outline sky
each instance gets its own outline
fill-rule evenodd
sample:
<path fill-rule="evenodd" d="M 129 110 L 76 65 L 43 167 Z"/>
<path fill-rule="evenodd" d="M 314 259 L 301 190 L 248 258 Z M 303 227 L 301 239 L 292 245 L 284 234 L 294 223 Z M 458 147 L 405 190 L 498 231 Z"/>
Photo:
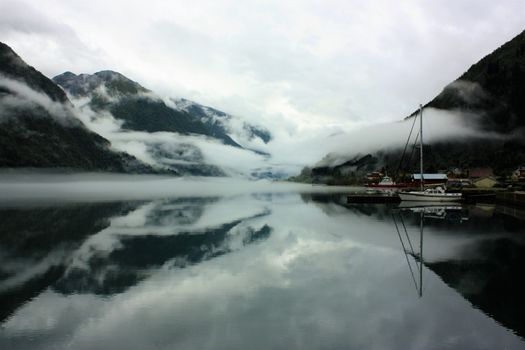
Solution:
<path fill-rule="evenodd" d="M 162 95 L 185 97 L 254 119 L 286 119 L 288 127 L 327 126 L 353 126 L 362 123 L 397 120 L 412 112 L 418 104 L 428 101 L 475 62 L 523 30 L 525 22 L 525 2 L 520 0 L 486 1 L 388 1 L 311 1 L 307 0 L 275 1 L 160 1 L 116 1 L 0 0 L 0 40 L 11 46 L 29 63 L 50 77 L 68 70 L 77 73 L 91 73 L 106 69 L 116 70 Z"/>
<path fill-rule="evenodd" d="M 486 1 L 482 0 L 337 1 L 283 0 L 252 1 L 240 0 L 149 1 L 0 0 L 0 40 L 11 46 L 23 59 L 49 77 L 68 71 L 76 73 L 91 73 L 107 69 L 118 71 L 164 97 L 184 97 L 266 126 L 277 138 L 298 140 L 301 145 L 311 139 L 359 129 L 375 124 L 400 120 L 414 111 L 420 103 L 426 103 L 477 61 L 522 31 L 525 23 L 525 2 L 521 0 Z"/>

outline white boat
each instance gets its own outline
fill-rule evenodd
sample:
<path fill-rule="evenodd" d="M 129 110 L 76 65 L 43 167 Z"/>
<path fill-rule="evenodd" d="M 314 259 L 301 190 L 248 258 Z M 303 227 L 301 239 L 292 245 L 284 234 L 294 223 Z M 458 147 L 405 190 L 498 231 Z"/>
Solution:
<path fill-rule="evenodd" d="M 430 201 L 445 202 L 458 201 L 462 199 L 462 193 L 447 193 L 442 189 L 427 189 L 422 191 L 417 191 L 399 192 L 398 194 L 402 201 L 417 201 L 432 202 Z"/>
<path fill-rule="evenodd" d="M 399 196 L 402 201 L 425 201 L 448 202 L 459 201 L 463 198 L 461 193 L 447 193 L 445 188 L 441 187 L 434 188 L 424 189 L 423 158 L 423 108 L 420 104 L 420 132 L 419 136 L 420 146 L 420 191 L 416 191 L 398 192 Z"/>

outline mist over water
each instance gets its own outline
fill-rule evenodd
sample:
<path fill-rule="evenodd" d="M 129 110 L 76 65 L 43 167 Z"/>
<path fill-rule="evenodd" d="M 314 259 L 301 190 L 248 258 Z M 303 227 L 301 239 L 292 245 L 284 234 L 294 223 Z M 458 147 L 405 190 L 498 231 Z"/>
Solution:
<path fill-rule="evenodd" d="M 490 205 L 413 208 L 379 205 L 346 205 L 344 189 L 265 182 L 247 182 L 229 179 L 182 179 L 95 174 L 26 176 L 21 178 L 3 174 L 0 233 L 0 349 L 108 348 L 117 349 L 246 349 L 287 349 L 364 348 L 385 349 L 432 348 L 463 349 L 524 348 L 525 327 L 521 319 L 523 287 L 516 275 L 522 266 L 525 249 L 524 213 L 504 214 L 505 208 Z M 397 234 L 395 223 L 408 229 Z M 419 231 L 421 217 L 424 221 L 424 232 Z"/>
<path fill-rule="evenodd" d="M 0 203 L 8 203 L 14 200 L 53 200 L 82 202 L 83 201 L 99 201 L 165 198 L 179 196 L 195 197 L 206 196 L 231 196 L 249 193 L 254 193 L 317 192 L 325 192 L 352 191 L 352 188 L 333 187 L 261 180 L 256 181 L 226 177 L 177 177 L 146 175 L 131 175 L 96 173 L 75 173 L 69 174 L 43 173 L 31 171 L 24 172 L 16 171 L 0 173 L 0 190 L 3 194 L 0 198 Z"/>

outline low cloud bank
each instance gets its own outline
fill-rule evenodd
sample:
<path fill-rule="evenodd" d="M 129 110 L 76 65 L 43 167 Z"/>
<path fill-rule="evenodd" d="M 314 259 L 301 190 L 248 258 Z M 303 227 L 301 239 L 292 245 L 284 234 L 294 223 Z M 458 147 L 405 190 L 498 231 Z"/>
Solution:
<path fill-rule="evenodd" d="M 0 172 L 0 206 L 10 206 L 20 202 L 37 203 L 41 201 L 97 202 L 104 201 L 153 199 L 158 198 L 191 197 L 235 196 L 241 194 L 296 193 L 315 193 L 328 192 L 341 193 L 349 190 L 348 188 L 320 186 L 316 186 L 284 182 L 274 182 L 266 180 L 250 181 L 252 180 L 221 177 L 175 177 L 144 175 L 128 175 L 93 173 L 71 174 L 67 175 L 61 174 L 29 172 L 11 172 Z"/>
<path fill-rule="evenodd" d="M 121 128 L 122 122 L 116 119 L 108 112 L 100 111 L 95 112 L 87 105 L 88 99 L 73 100 L 77 108 L 77 116 L 91 129 L 111 141 L 113 149 L 131 154 L 141 161 L 153 166 L 178 170 L 184 175 L 185 168 L 188 172 L 188 176 L 199 172 L 199 166 L 202 172 L 207 172 L 211 175 L 221 175 L 250 177 L 253 169 L 265 166 L 266 157 L 249 151 L 226 145 L 217 140 L 200 135 L 184 135 L 172 132 L 154 132 L 128 131 Z M 215 169 L 203 169 L 207 166 L 218 167 Z"/>
<path fill-rule="evenodd" d="M 13 116 L 15 116 L 22 111 L 34 111 L 43 110 L 58 122 L 65 126 L 80 126 L 81 124 L 74 115 L 73 107 L 59 102 L 54 101 L 48 96 L 31 88 L 25 83 L 0 75 L 0 90 L 6 90 L 10 94 L 0 94 L 0 122 L 4 122 L 9 120 L 13 120 Z M 40 113 L 32 113 L 37 116 Z"/>
<path fill-rule="evenodd" d="M 356 156 L 372 153 L 383 150 L 393 150 L 403 148 L 408 138 L 414 119 L 409 118 L 399 122 L 371 125 L 355 131 L 327 138 L 325 149 L 329 151 L 324 154 L 331 154 L 315 164 L 317 166 L 335 166 Z M 425 144 L 453 140 L 465 140 L 470 138 L 503 139 L 511 136 L 481 130 L 478 126 L 481 114 L 467 113 L 457 110 L 453 111 L 430 108 L 425 108 L 423 114 L 423 139 Z M 415 137 L 419 131 L 419 119 L 415 126 L 410 142 L 414 143 Z"/>
<path fill-rule="evenodd" d="M 247 136 L 242 134 L 244 126 L 241 118 L 230 118 L 228 125 L 233 131 L 232 136 L 241 137 L 245 147 L 263 150 L 271 155 L 258 154 L 249 150 L 228 146 L 215 139 L 199 135 L 183 135 L 171 132 L 157 132 L 153 133 L 123 130 L 121 121 L 115 118 L 107 111 L 94 111 L 89 107 L 90 98 L 72 98 L 73 106 L 52 101 L 48 96 L 32 89 L 22 82 L 0 76 L 0 88 L 12 92 L 0 97 L 0 123 L 20 109 L 43 109 L 60 123 L 79 126 L 83 123 L 90 129 L 111 141 L 114 150 L 128 153 L 145 163 L 155 167 L 174 169 L 182 175 L 199 175 L 228 176 L 246 178 L 273 177 L 285 177 L 299 173 L 303 166 L 332 166 L 340 164 L 359 155 L 400 148 L 404 146 L 413 122 L 412 118 L 398 122 L 369 125 L 347 132 L 336 126 L 328 125 L 322 128 L 304 128 L 297 130 L 274 125 L 270 128 L 273 138 L 265 145 L 258 139 L 249 140 Z M 464 140 L 470 138 L 503 139 L 513 136 L 482 131 L 478 126 L 481 114 L 425 108 L 424 113 L 424 141 L 428 143 L 450 140 Z M 485 98 L 485 94 L 480 87 L 466 82 L 457 82 L 448 87 L 456 90 L 459 97 L 470 102 Z M 100 93 L 109 98 L 113 98 L 101 87 Z M 152 93 L 145 93 L 143 97 L 156 98 Z M 420 127 L 416 124 L 414 136 Z"/>

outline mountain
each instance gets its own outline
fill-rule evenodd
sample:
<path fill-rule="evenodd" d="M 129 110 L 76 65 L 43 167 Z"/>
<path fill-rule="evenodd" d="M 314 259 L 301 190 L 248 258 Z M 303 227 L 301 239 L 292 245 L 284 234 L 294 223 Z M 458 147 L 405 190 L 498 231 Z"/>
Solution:
<path fill-rule="evenodd" d="M 58 84 L 74 98 L 89 98 L 89 105 L 95 111 L 107 110 L 116 118 L 123 121 L 122 129 L 151 132 L 165 131 L 186 134 L 194 133 L 199 134 L 206 134 L 207 130 L 202 124 L 194 120 L 188 115 L 171 109 L 159 98 L 149 90 L 119 73 L 111 71 L 102 71 L 91 75 L 85 74 L 76 75 L 70 72 L 64 73 L 53 78 L 54 82 Z M 224 142 L 237 146 L 232 140 L 225 139 Z"/>
<path fill-rule="evenodd" d="M 225 153 L 237 154 L 239 150 L 256 153 L 260 155 L 269 156 L 263 151 L 265 143 L 271 141 L 271 134 L 264 128 L 247 123 L 240 118 L 186 99 L 163 99 L 147 88 L 117 72 L 111 71 L 103 71 L 92 74 L 75 74 L 68 71 L 52 79 L 65 90 L 81 113 L 80 114 L 86 124 L 106 137 L 120 150 L 129 152 L 151 166 L 174 171 L 182 175 L 215 176 L 233 175 L 238 173 L 237 169 L 223 169 L 224 162 L 217 166 L 216 159 L 223 157 Z M 111 131 L 96 128 L 102 124 L 112 125 Z"/>
<path fill-rule="evenodd" d="M 261 126 L 253 125 L 231 115 L 210 107 L 202 105 L 186 99 L 181 98 L 179 99 L 171 99 L 176 109 L 187 112 L 195 118 L 199 120 L 208 127 L 212 135 L 217 134 L 226 134 L 231 135 L 237 140 L 246 148 L 250 141 L 258 139 L 265 144 L 271 141 L 272 135 L 268 130 Z"/>
<path fill-rule="evenodd" d="M 481 117 L 481 126 L 486 130 L 494 131 L 507 134 L 525 126 L 525 31 L 524 31 L 472 66 L 455 81 L 445 87 L 443 91 L 425 106 L 443 109 L 458 109 L 471 112 Z"/>
<path fill-rule="evenodd" d="M 68 168 L 80 170 L 98 170 L 118 172 L 154 172 L 152 168 L 143 164 L 128 154 L 112 151 L 108 140 L 91 131 L 77 118 L 72 104 L 62 89 L 35 69 L 27 64 L 6 44 L 0 42 L 0 167 L 33 167 Z"/>
<path fill-rule="evenodd" d="M 184 135 L 193 134 L 204 135 L 218 140 L 227 145 L 242 148 L 242 146 L 231 138 L 224 122 L 232 117 L 221 111 L 186 100 L 184 106 L 174 103 L 174 108 L 170 107 L 157 95 L 121 74 L 113 71 L 102 71 L 92 74 L 81 74 L 77 75 L 70 72 L 66 72 L 53 78 L 54 82 L 58 84 L 74 98 L 90 98 L 89 106 L 96 111 L 107 110 L 116 118 L 123 121 L 122 128 L 130 130 L 153 132 L 165 131 L 170 132 L 176 132 Z M 253 135 L 260 135 L 268 142 L 270 137 L 268 132 L 253 127 Z"/>
<path fill-rule="evenodd" d="M 525 32 L 524 31 L 473 65 L 457 79 L 446 86 L 441 93 L 423 107 L 451 111 L 461 116 L 463 122 L 474 130 L 483 133 L 492 133 L 497 137 L 489 138 L 483 135 L 461 139 L 453 138 L 437 142 L 425 143 L 425 171 L 430 172 L 457 167 L 466 169 L 481 166 L 492 167 L 497 175 L 506 175 L 525 163 Z M 418 157 L 409 157 L 402 162 L 402 150 L 385 145 L 381 150 L 369 155 L 346 154 L 346 160 L 342 163 L 327 165 L 313 167 L 311 178 L 315 181 L 337 183 L 352 183 L 362 178 L 365 172 L 372 168 L 379 169 L 383 168 L 390 174 L 395 174 L 399 171 L 413 171 L 418 168 Z M 345 162 L 356 162 L 358 158 L 360 167 L 346 173 L 340 171 Z M 410 119 L 417 115 L 417 110 L 404 120 Z"/>

